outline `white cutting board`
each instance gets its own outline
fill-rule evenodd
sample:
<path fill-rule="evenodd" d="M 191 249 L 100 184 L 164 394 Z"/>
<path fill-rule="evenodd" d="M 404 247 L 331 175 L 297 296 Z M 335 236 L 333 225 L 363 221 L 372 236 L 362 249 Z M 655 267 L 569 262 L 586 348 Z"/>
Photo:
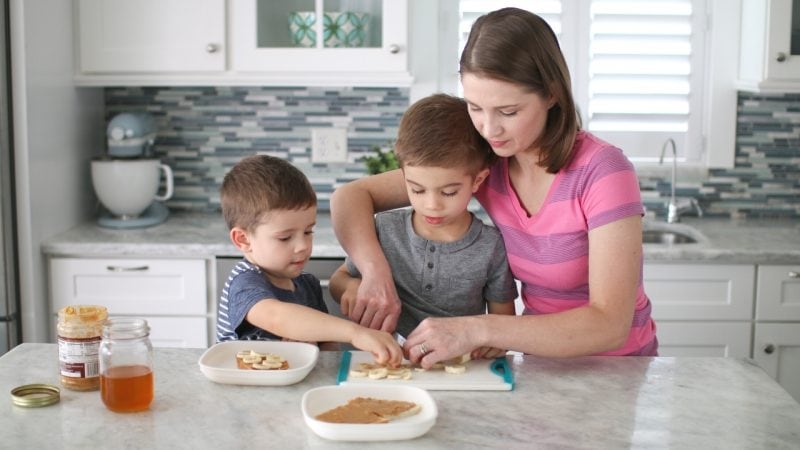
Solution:
<path fill-rule="evenodd" d="M 350 368 L 357 368 L 360 363 L 375 363 L 372 353 L 361 351 L 345 351 L 342 355 L 342 359 L 338 375 L 337 384 L 346 385 L 366 384 L 377 385 L 395 384 L 409 386 L 414 386 L 429 390 L 500 390 L 507 391 L 513 389 L 514 381 L 510 366 L 505 358 L 474 360 L 465 363 L 466 371 L 461 374 L 450 374 L 441 369 L 433 369 L 425 371 L 412 370 L 412 378 L 408 380 L 383 379 L 375 380 L 363 377 L 349 377 Z"/>

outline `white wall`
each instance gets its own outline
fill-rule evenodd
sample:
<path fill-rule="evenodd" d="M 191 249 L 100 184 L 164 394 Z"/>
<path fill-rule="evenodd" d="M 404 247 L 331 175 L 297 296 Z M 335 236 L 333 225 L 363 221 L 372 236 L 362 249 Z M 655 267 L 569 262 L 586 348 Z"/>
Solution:
<path fill-rule="evenodd" d="M 12 94 L 17 212 L 21 309 L 24 342 L 44 342 L 54 338 L 55 320 L 49 315 L 46 258 L 41 254 L 40 245 L 43 240 L 66 230 L 93 217 L 95 208 L 89 172 L 89 160 L 102 152 L 104 124 L 102 90 L 97 88 L 75 88 L 72 80 L 73 68 L 72 1 L 34 0 L 10 0 Z"/>

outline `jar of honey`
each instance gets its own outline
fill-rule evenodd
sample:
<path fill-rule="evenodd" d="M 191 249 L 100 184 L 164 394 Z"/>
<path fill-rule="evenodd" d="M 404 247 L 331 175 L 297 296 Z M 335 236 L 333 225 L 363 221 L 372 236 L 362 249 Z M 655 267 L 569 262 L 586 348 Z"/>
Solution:
<path fill-rule="evenodd" d="M 69 389 L 81 391 L 97 390 L 99 386 L 99 349 L 101 342 L 102 328 L 107 318 L 107 310 L 104 306 L 90 305 L 73 305 L 62 308 L 58 313 L 57 336 L 59 355 L 59 367 L 62 386 Z"/>
<path fill-rule="evenodd" d="M 153 351 L 149 336 L 149 327 L 146 320 L 137 318 L 111 317 L 102 329 L 102 341 L 100 347 L 100 387 L 102 400 L 108 409 L 117 412 L 134 412 L 148 409 L 154 397 L 153 360 Z"/>

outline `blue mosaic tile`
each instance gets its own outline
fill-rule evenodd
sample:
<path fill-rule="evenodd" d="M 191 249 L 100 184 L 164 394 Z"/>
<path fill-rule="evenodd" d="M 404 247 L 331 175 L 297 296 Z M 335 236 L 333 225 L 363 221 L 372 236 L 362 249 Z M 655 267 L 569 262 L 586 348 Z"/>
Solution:
<path fill-rule="evenodd" d="M 319 210 L 328 210 L 330 194 L 335 188 L 366 174 L 362 159 L 373 152 L 373 148 L 391 149 L 402 113 L 409 105 L 409 89 L 376 87 L 330 88 L 306 87 L 221 87 L 130 87 L 105 89 L 105 100 L 108 119 L 118 112 L 147 111 L 156 116 L 160 129 L 154 147 L 154 154 L 172 167 L 175 174 L 175 194 L 167 204 L 172 209 L 219 211 L 219 186 L 225 173 L 244 156 L 255 153 L 268 154 L 290 160 L 305 172 L 320 195 Z M 677 194 L 697 197 L 707 216 L 733 217 L 800 218 L 800 94 L 766 95 L 740 92 L 738 96 L 735 167 L 731 169 L 710 169 L 705 182 L 678 183 Z M 344 127 L 348 130 L 348 163 L 314 164 L 311 160 L 311 128 Z M 640 184 L 643 200 L 648 210 L 663 216 L 671 188 L 669 178 L 641 177 Z"/>
<path fill-rule="evenodd" d="M 320 194 L 319 208 L 326 211 L 329 207 L 328 197 L 335 187 L 364 175 L 365 167 L 359 160 L 373 152 L 373 147 L 390 148 L 395 137 L 400 118 L 410 102 L 408 89 L 392 88 L 342 88 L 338 89 L 307 87 L 140 87 L 106 88 L 105 93 L 106 111 L 109 119 L 119 112 L 147 111 L 154 115 L 160 127 L 153 150 L 155 155 L 172 168 L 175 174 L 175 194 L 167 203 L 170 208 L 205 211 L 219 211 L 219 186 L 225 173 L 243 157 L 255 153 L 262 153 L 284 158 L 300 166 L 306 165 L 311 159 L 311 128 L 346 127 L 348 131 L 349 163 L 323 166 L 330 171 L 324 184 L 313 184 Z"/>

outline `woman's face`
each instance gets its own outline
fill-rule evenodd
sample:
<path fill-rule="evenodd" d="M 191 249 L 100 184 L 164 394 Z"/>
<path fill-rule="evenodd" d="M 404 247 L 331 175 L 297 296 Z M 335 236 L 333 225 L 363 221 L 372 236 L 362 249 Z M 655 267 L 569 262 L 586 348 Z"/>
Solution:
<path fill-rule="evenodd" d="M 553 100 L 527 90 L 517 84 L 467 73 L 461 76 L 464 95 L 473 124 L 480 133 L 490 144 L 494 152 L 501 157 L 510 157 L 528 151 L 536 151 L 533 145 L 544 129 L 549 108 L 554 104 Z"/>

